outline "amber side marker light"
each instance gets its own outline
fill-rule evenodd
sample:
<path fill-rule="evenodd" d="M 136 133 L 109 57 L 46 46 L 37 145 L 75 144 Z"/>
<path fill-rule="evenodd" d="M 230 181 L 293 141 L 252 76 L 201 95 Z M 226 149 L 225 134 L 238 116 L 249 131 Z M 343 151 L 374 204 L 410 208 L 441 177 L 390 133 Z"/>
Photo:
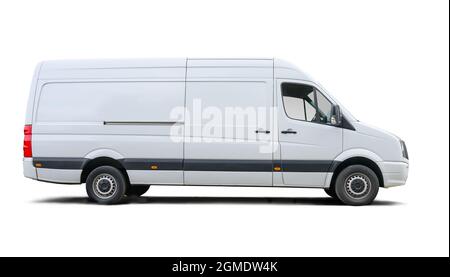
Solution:
<path fill-rule="evenodd" d="M 158 168 L 158 166 L 156 165 L 152 165 L 149 167 L 153 170 L 157 170 Z"/>
<path fill-rule="evenodd" d="M 43 166 L 42 163 L 37 163 L 36 162 L 35 167 L 42 167 Z"/>
<path fill-rule="evenodd" d="M 274 169 L 274 171 L 281 171 L 281 167 L 279 166 L 275 166 Z"/>

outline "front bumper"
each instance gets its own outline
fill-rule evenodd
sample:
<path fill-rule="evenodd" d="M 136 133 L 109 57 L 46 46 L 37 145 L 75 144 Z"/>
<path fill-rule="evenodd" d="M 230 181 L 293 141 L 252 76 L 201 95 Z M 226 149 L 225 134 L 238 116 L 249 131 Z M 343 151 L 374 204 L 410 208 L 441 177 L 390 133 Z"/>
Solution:
<path fill-rule="evenodd" d="M 398 186 L 405 185 L 406 181 L 408 177 L 409 168 L 409 164 L 405 162 L 379 162 L 378 164 L 382 172 L 384 181 L 384 187 L 386 188 Z"/>

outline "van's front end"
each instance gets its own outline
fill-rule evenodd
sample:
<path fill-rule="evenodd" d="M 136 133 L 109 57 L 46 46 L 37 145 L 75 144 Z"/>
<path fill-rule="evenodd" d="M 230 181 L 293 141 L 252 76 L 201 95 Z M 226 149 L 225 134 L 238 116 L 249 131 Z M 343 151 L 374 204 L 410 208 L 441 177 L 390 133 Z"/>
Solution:
<path fill-rule="evenodd" d="M 363 163 L 364 165 L 369 166 L 373 169 L 378 176 L 380 187 L 387 188 L 405 185 L 408 177 L 409 169 L 409 158 L 406 143 L 399 137 L 389 132 L 377 127 L 362 122 L 358 120 L 335 98 L 324 88 L 317 84 L 327 95 L 331 99 L 338 105 L 343 118 L 343 142 L 342 153 L 335 159 L 339 162 L 351 164 Z"/>
<path fill-rule="evenodd" d="M 376 162 L 382 174 L 382 187 L 386 188 L 404 185 L 408 177 L 409 165 L 409 158 L 407 148 L 404 141 L 391 133 L 385 131 L 358 121 L 350 123 L 354 126 L 355 131 L 345 130 L 344 135 L 344 151 L 350 151 L 353 149 L 360 149 L 367 157 Z"/>
<path fill-rule="evenodd" d="M 375 198 L 378 192 L 378 188 L 387 188 L 405 185 L 408 177 L 409 169 L 409 161 L 408 152 L 405 142 L 394 134 L 369 125 L 359 121 L 335 98 L 316 82 L 311 81 L 312 86 L 316 86 L 329 100 L 329 105 L 318 102 L 318 110 L 321 104 L 331 120 L 328 124 L 343 129 L 339 135 L 327 133 L 326 137 L 333 137 L 337 141 L 342 141 L 332 147 L 333 140 L 328 140 L 328 144 L 320 145 L 320 139 L 310 141 L 310 145 L 314 145 L 317 153 L 321 147 L 327 149 L 326 155 L 333 160 L 333 164 L 327 177 L 324 188 L 326 193 L 346 204 L 353 205 L 366 205 L 371 203 Z M 303 131 L 294 142 L 302 142 L 302 138 L 307 135 L 308 128 L 321 129 L 321 137 L 328 131 L 332 130 L 327 124 L 323 126 L 315 124 L 304 124 Z M 298 81 L 299 86 L 304 85 L 306 81 Z M 290 65 L 283 64 L 283 68 Z M 296 78 L 302 79 L 299 74 Z"/>

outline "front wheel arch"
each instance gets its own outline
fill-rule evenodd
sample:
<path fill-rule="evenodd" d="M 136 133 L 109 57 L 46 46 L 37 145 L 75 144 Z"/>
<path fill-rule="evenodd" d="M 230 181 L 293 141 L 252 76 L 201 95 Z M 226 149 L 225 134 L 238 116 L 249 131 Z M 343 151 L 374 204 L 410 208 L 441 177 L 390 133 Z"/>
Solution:
<path fill-rule="evenodd" d="M 337 177 L 341 171 L 348 167 L 348 166 L 355 165 L 363 165 L 369 168 L 374 171 L 377 176 L 379 183 L 379 187 L 384 187 L 384 181 L 381 169 L 379 167 L 376 162 L 364 157 L 353 157 L 345 160 L 339 164 L 336 168 L 333 173 L 332 179 L 330 183 L 330 189 L 334 189 L 334 187 Z"/>

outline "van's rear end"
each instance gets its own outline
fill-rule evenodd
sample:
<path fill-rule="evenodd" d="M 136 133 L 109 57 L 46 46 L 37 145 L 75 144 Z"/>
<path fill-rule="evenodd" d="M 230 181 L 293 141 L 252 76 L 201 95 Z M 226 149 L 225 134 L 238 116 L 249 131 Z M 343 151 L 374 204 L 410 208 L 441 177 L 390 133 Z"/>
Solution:
<path fill-rule="evenodd" d="M 39 63 L 36 67 L 31 86 L 27 105 L 25 122 L 24 129 L 23 152 L 23 171 L 25 177 L 33 179 L 37 179 L 37 174 L 36 169 L 33 164 L 33 141 L 32 130 L 33 114 L 35 103 L 35 97 L 37 89 L 37 84 L 42 63 Z"/>

